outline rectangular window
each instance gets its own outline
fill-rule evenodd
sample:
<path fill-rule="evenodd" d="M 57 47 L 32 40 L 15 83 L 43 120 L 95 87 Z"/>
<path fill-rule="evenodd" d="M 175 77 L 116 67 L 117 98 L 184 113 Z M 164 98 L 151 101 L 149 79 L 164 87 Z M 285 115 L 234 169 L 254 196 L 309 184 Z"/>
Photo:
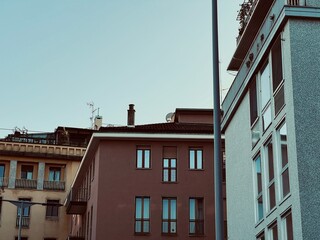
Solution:
<path fill-rule="evenodd" d="M 60 181 L 61 179 L 61 168 L 59 167 L 49 167 L 49 181 Z"/>
<path fill-rule="evenodd" d="M 273 88 L 273 92 L 275 92 L 280 85 L 283 79 L 282 65 L 282 61 L 281 42 L 281 36 L 279 35 L 274 44 L 271 51 L 272 63 L 272 72 Z"/>
<path fill-rule="evenodd" d="M 5 177 L 5 166 L 4 164 L 0 164 L 0 187 L 7 187 L 8 183 L 6 178 Z"/>
<path fill-rule="evenodd" d="M 287 130 L 286 123 L 283 123 L 277 131 L 278 142 L 280 151 L 279 157 L 280 161 L 280 167 L 281 171 L 280 180 L 282 192 L 282 199 L 290 193 L 290 184 L 289 177 L 288 160 L 287 141 Z"/>
<path fill-rule="evenodd" d="M 257 91 L 256 80 L 255 78 L 251 80 L 251 84 L 249 88 L 250 106 L 250 114 L 251 126 L 252 126 L 258 117 L 257 99 Z"/>
<path fill-rule="evenodd" d="M 276 204 L 275 187 L 275 182 L 274 167 L 273 148 L 272 140 L 271 140 L 266 144 L 265 149 L 265 156 L 266 162 L 268 169 L 268 205 L 269 211 L 273 209 L 274 208 Z"/>
<path fill-rule="evenodd" d="M 58 217 L 59 209 L 59 200 L 47 200 L 46 215 L 46 217 L 50 218 L 51 217 L 57 218 Z"/>
<path fill-rule="evenodd" d="M 204 213 L 203 198 L 190 198 L 189 201 L 189 234 L 192 235 L 204 235 Z"/>
<path fill-rule="evenodd" d="M 284 228 L 284 239 L 287 240 L 293 240 L 293 230 L 292 217 L 291 210 L 289 210 L 289 211 L 285 213 L 282 217 Z"/>
<path fill-rule="evenodd" d="M 256 197 L 256 215 L 257 221 L 259 221 L 264 217 L 263 202 L 262 180 L 262 171 L 261 158 L 259 154 L 255 159 L 254 162 L 255 171 Z"/>
<path fill-rule="evenodd" d="M 171 159 L 169 159 L 165 158 L 164 160 L 163 158 L 163 182 L 176 182 L 177 180 L 176 176 L 177 174 L 177 160 L 173 158 Z"/>
<path fill-rule="evenodd" d="M 135 206 L 135 233 L 138 234 L 146 234 L 150 232 L 150 198 L 148 197 L 136 197 Z"/>
<path fill-rule="evenodd" d="M 150 167 L 151 160 L 150 149 L 137 149 L 137 153 L 136 168 L 141 169 L 149 169 Z"/>
<path fill-rule="evenodd" d="M 21 215 L 21 211 L 20 205 L 18 208 L 17 206 L 17 211 L 16 226 L 19 227 L 20 214 L 22 218 L 21 221 L 21 227 L 24 228 L 29 228 L 30 218 L 30 206 L 23 206 L 22 213 Z M 29 202 L 32 200 L 29 198 L 19 198 L 19 201 Z"/>
<path fill-rule="evenodd" d="M 203 169 L 203 153 L 202 149 L 190 149 L 189 152 L 189 168 L 192 169 L 196 169 L 198 170 Z"/>
<path fill-rule="evenodd" d="M 268 228 L 269 236 L 269 238 L 271 240 L 278 240 L 278 233 L 277 222 L 272 223 Z"/>
<path fill-rule="evenodd" d="M 270 77 L 270 72 L 269 63 L 266 63 L 262 70 L 261 69 L 260 82 L 260 90 L 261 96 L 260 100 L 261 104 L 261 110 L 263 110 L 269 102 L 271 97 Z"/>
<path fill-rule="evenodd" d="M 176 234 L 177 232 L 177 202 L 176 198 L 163 198 L 162 203 L 162 233 L 165 234 Z"/>
<path fill-rule="evenodd" d="M 264 232 L 260 233 L 256 238 L 256 240 L 265 240 L 265 236 Z"/>
<path fill-rule="evenodd" d="M 32 180 L 33 178 L 33 166 L 31 165 L 22 165 L 21 168 L 21 179 L 25 179 Z"/>
<path fill-rule="evenodd" d="M 2 197 L 0 195 L 0 219 L 1 219 L 2 205 Z"/>

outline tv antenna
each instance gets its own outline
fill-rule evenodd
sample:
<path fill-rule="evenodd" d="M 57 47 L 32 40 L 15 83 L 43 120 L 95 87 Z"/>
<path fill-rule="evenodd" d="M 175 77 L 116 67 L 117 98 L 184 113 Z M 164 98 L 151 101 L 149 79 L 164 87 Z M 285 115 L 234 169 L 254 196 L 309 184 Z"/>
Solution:
<path fill-rule="evenodd" d="M 94 127 L 94 115 L 97 110 L 97 116 L 99 116 L 99 108 L 96 108 L 95 110 L 94 103 L 93 101 L 90 102 L 87 103 L 87 104 L 91 110 L 91 114 L 90 121 L 91 125 L 90 128 L 93 129 L 94 129 L 95 125 Z"/>

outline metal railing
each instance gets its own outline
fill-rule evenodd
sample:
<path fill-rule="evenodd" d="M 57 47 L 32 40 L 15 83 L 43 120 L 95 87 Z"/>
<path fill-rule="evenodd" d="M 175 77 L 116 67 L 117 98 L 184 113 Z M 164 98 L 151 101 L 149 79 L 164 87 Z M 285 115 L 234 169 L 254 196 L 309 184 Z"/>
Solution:
<path fill-rule="evenodd" d="M 43 189 L 48 190 L 55 190 L 64 191 L 65 189 L 65 182 L 63 181 L 44 181 L 43 184 Z"/>
<path fill-rule="evenodd" d="M 30 217 L 28 216 L 22 216 L 21 223 L 21 228 L 29 228 L 30 222 Z M 20 216 L 17 216 L 16 221 L 16 227 L 19 227 L 19 220 Z"/>
<path fill-rule="evenodd" d="M 300 0 L 288 0 L 288 5 L 300 5 Z"/>
<path fill-rule="evenodd" d="M 86 188 L 72 188 L 69 193 L 67 199 L 67 205 L 71 202 L 87 202 L 88 196 L 87 192 L 88 192 Z"/>
<path fill-rule="evenodd" d="M 0 177 L 0 188 L 3 187 L 8 187 L 8 178 L 4 177 Z"/>
<path fill-rule="evenodd" d="M 37 180 L 25 179 L 16 179 L 15 183 L 15 187 L 18 188 L 35 189 L 37 189 Z"/>

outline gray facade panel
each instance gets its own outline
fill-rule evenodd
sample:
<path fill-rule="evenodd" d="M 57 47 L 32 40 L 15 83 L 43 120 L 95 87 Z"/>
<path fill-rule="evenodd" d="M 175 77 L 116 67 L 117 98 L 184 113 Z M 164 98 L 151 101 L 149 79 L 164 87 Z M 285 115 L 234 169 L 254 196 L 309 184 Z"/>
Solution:
<path fill-rule="evenodd" d="M 318 239 L 320 235 L 320 230 L 318 222 L 316 220 L 320 218 L 320 173 L 319 175 L 320 163 L 319 159 L 320 153 L 320 139 L 317 135 L 320 131 L 320 77 L 319 73 L 320 59 L 320 55 L 319 51 L 320 45 L 320 21 L 294 20 L 290 20 L 290 26 L 291 48 L 292 70 L 292 83 L 294 111 L 297 157 L 301 211 L 301 218 L 303 239 Z"/>

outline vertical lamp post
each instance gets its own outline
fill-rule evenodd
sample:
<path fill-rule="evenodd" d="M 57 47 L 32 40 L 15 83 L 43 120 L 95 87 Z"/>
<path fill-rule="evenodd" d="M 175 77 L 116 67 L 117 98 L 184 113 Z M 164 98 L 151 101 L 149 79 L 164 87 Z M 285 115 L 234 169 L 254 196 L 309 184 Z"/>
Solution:
<path fill-rule="evenodd" d="M 212 0 L 212 40 L 213 62 L 213 85 L 214 125 L 214 183 L 215 205 L 215 240 L 223 240 L 224 236 L 224 230 L 223 207 L 222 184 L 222 163 L 221 140 L 221 125 L 220 118 L 221 120 L 220 101 L 220 97 L 219 74 L 219 63 L 218 40 L 218 23 L 217 4 L 217 0 Z"/>
<path fill-rule="evenodd" d="M 56 206 L 58 207 L 63 206 L 62 204 L 58 204 L 52 203 L 54 204 L 48 203 L 41 203 L 28 201 L 20 200 L 6 200 L 2 199 L 3 202 L 9 202 L 14 205 L 18 207 L 18 212 L 20 212 L 19 218 L 18 231 L 18 240 L 21 240 L 21 236 L 22 222 L 22 216 L 24 208 L 29 207 L 30 207 L 33 205 L 37 205 L 48 206 L 48 205 L 52 206 Z"/>

